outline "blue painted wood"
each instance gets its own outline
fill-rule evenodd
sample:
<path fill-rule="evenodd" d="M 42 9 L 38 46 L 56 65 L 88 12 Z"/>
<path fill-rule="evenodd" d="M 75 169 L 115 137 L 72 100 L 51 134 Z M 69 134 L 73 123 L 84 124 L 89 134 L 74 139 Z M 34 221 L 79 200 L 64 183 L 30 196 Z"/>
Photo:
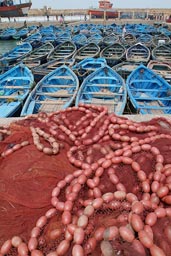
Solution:
<path fill-rule="evenodd" d="M 18 61 L 22 60 L 25 57 L 30 53 L 31 53 L 32 49 L 32 47 L 30 43 L 26 42 L 24 43 L 23 43 L 15 47 L 15 48 L 8 52 L 2 55 L 0 59 L 0 65 L 3 66 L 5 65 L 8 66 L 17 62 Z"/>
<path fill-rule="evenodd" d="M 112 112 L 118 114 L 118 115 L 123 114 L 124 109 L 126 104 L 126 97 L 127 95 L 124 81 L 119 74 L 114 71 L 113 69 L 106 65 L 105 66 L 98 69 L 89 75 L 83 82 L 79 90 L 78 94 L 76 98 L 76 107 L 80 103 L 97 105 L 101 106 L 105 106 L 108 108 L 109 112 Z"/>
<path fill-rule="evenodd" d="M 129 76 L 127 79 L 126 83 L 128 94 L 129 97 L 132 104 L 138 113 L 143 114 L 171 114 L 171 85 L 169 84 L 161 77 L 148 68 L 141 64 L 141 65 L 134 70 Z"/>
<path fill-rule="evenodd" d="M 57 68 L 63 65 L 69 66 L 70 67 L 74 64 L 75 60 L 76 59 L 62 59 L 60 60 L 55 60 L 49 61 L 46 63 L 32 69 L 32 71 L 34 75 L 35 82 L 39 82 L 44 76 L 49 74 L 51 72 Z"/>
<path fill-rule="evenodd" d="M 40 41 L 42 37 L 42 36 L 39 32 L 35 32 L 37 33 L 32 34 L 23 40 L 23 42 L 29 42 L 31 44 L 36 41 Z"/>
<path fill-rule="evenodd" d="M 72 41 L 75 43 L 78 48 L 82 47 L 83 45 L 87 44 L 87 37 L 85 35 L 81 34 L 77 34 L 72 37 Z"/>
<path fill-rule="evenodd" d="M 8 40 L 12 38 L 12 36 L 16 34 L 17 30 L 14 28 L 8 28 L 4 29 L 2 33 L 0 35 L 0 39 L 3 40 Z"/>
<path fill-rule="evenodd" d="M 29 29 L 27 28 L 23 28 L 21 29 L 15 33 L 12 37 L 12 38 L 17 40 L 26 38 L 29 32 Z"/>
<path fill-rule="evenodd" d="M 106 65 L 107 64 L 105 58 L 87 58 L 85 59 L 84 59 L 78 63 L 73 66 L 72 69 L 76 74 L 81 82 L 83 81 L 83 79 L 91 73 L 95 71 L 97 69 Z"/>
<path fill-rule="evenodd" d="M 30 94 L 25 103 L 20 116 L 24 116 L 30 114 L 35 114 L 42 111 L 45 112 L 53 112 L 59 110 L 64 109 L 72 105 L 73 102 L 76 96 L 79 86 L 79 82 L 77 77 L 74 73 L 68 66 L 64 65 L 62 66 L 57 68 L 42 79 L 36 86 Z"/>
<path fill-rule="evenodd" d="M 16 111 L 21 107 L 24 101 L 28 95 L 33 86 L 34 80 L 33 76 L 31 72 L 25 65 L 21 64 L 19 64 L 0 76 L 0 117 L 10 117 L 14 115 L 15 115 Z"/>
<path fill-rule="evenodd" d="M 41 63 L 41 64 L 45 62 L 48 55 L 54 48 L 54 46 L 49 42 L 48 42 L 44 44 L 38 48 L 33 50 L 34 51 L 31 51 L 29 55 L 25 58 L 23 59 L 23 63 L 27 63 L 28 67 L 29 65 L 31 66 L 33 62 L 37 62 L 37 61 Z"/>

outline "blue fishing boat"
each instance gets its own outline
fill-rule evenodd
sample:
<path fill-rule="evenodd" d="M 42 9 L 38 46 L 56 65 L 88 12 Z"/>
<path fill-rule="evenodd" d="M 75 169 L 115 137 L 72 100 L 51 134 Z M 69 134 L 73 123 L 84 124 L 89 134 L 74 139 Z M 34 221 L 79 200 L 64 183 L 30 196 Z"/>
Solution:
<path fill-rule="evenodd" d="M 161 62 L 152 60 L 149 62 L 147 67 L 151 69 L 156 73 L 161 76 L 170 84 L 171 84 L 171 63 L 169 63 Z"/>
<path fill-rule="evenodd" d="M 71 36 L 70 32 L 63 32 L 57 35 L 57 40 L 58 44 L 60 44 L 66 41 L 71 41 Z"/>
<path fill-rule="evenodd" d="M 8 66 L 15 63 L 19 61 L 25 57 L 32 51 L 32 47 L 30 43 L 26 42 L 25 43 L 18 45 L 13 49 L 10 51 L 4 54 L 0 57 L 0 66 Z"/>
<path fill-rule="evenodd" d="M 126 50 L 124 46 L 119 43 L 115 43 L 106 47 L 101 51 L 100 56 L 101 57 L 106 59 L 108 65 L 113 66 L 117 64 L 125 58 L 125 56 Z"/>
<path fill-rule="evenodd" d="M 42 36 L 45 35 L 50 34 L 54 32 L 54 30 L 53 26 L 49 25 L 50 26 L 43 26 L 39 28 L 39 32 L 40 32 Z"/>
<path fill-rule="evenodd" d="M 96 27 L 92 27 L 89 31 L 90 31 L 90 35 L 97 34 L 101 35 L 102 34 L 101 30 Z"/>
<path fill-rule="evenodd" d="M 51 42 L 51 43 L 56 45 L 56 43 L 55 43 L 57 40 L 57 38 L 55 34 L 51 33 L 43 35 L 42 34 L 41 42 L 44 43 Z"/>
<path fill-rule="evenodd" d="M 0 76 L 0 117 L 10 117 L 14 115 L 21 107 L 24 101 L 28 95 L 30 91 L 33 86 L 34 80 L 33 76 L 31 72 L 25 65 L 21 64 L 19 64 Z"/>
<path fill-rule="evenodd" d="M 29 32 L 29 29 L 27 28 L 23 28 L 21 29 L 15 33 L 12 37 L 13 39 L 18 40 L 26 38 Z"/>
<path fill-rule="evenodd" d="M 34 114 L 40 112 L 44 112 L 48 113 L 56 111 L 67 108 L 68 107 L 72 104 L 76 96 L 79 86 L 79 82 L 77 77 L 73 71 L 67 66 L 64 65 L 60 67 L 51 72 L 40 81 L 33 90 L 30 94 L 25 103 L 20 116 L 24 116 L 30 114 Z"/>
<path fill-rule="evenodd" d="M 117 42 L 119 42 L 119 36 L 113 33 L 111 33 L 111 34 L 104 37 L 103 39 L 103 43 L 106 47 L 107 46 L 111 45 Z"/>
<path fill-rule="evenodd" d="M 77 48 L 79 48 L 86 44 L 87 44 L 87 37 L 83 34 L 77 34 L 72 37 L 72 41 L 76 44 Z"/>
<path fill-rule="evenodd" d="M 101 106 L 106 106 L 108 109 L 108 111 L 119 115 L 123 114 L 124 109 L 126 104 L 126 97 L 127 95 L 124 81 L 121 76 L 108 66 L 105 66 L 98 69 L 94 72 L 89 75 L 83 82 L 80 88 L 76 98 L 76 105 L 77 107 L 79 103 L 90 104 Z"/>
<path fill-rule="evenodd" d="M 101 67 L 105 66 L 107 63 L 106 64 L 106 59 L 104 58 L 87 58 L 85 59 L 84 59 L 78 63 L 73 66 L 72 69 L 76 74 L 81 82 L 83 81 L 83 79 L 91 73 L 95 71 L 95 70 L 100 68 Z"/>
<path fill-rule="evenodd" d="M 94 34 L 92 35 L 87 39 L 88 43 L 94 43 L 98 45 L 102 42 L 103 37 L 99 34 Z"/>
<path fill-rule="evenodd" d="M 152 59 L 155 60 L 164 62 L 171 63 L 171 45 L 166 45 L 162 44 L 164 45 L 160 45 L 156 47 L 152 50 Z"/>
<path fill-rule="evenodd" d="M 122 44 L 127 48 L 131 46 L 132 45 L 136 44 L 137 40 L 135 36 L 136 35 L 134 35 L 130 33 L 126 34 L 123 38 L 122 36 L 120 39 L 121 44 Z"/>
<path fill-rule="evenodd" d="M 77 49 L 75 44 L 71 41 L 64 41 L 66 42 L 59 44 L 61 45 L 58 45 L 51 51 L 47 57 L 48 62 L 49 61 L 51 60 L 64 59 L 68 59 L 72 57 L 75 53 Z"/>
<path fill-rule="evenodd" d="M 72 27 L 71 30 L 72 35 L 76 35 L 79 34 L 80 30 L 78 26 L 76 25 Z"/>
<path fill-rule="evenodd" d="M 157 35 L 153 36 L 153 41 L 152 39 L 153 44 L 155 47 L 162 44 L 167 44 L 171 41 L 170 40 L 169 36 L 162 34 Z"/>
<path fill-rule="evenodd" d="M 138 113 L 143 114 L 171 114 L 171 85 L 168 84 L 164 79 L 148 68 L 141 64 L 141 65 L 134 70 L 129 76 L 126 82 L 127 89 L 130 100 L 133 106 Z"/>
<path fill-rule="evenodd" d="M 40 41 L 42 37 L 42 35 L 38 32 L 36 33 L 35 33 L 29 36 L 22 41 L 25 42 L 29 42 L 31 44 L 36 41 Z"/>
<path fill-rule="evenodd" d="M 29 31 L 31 34 L 36 33 L 37 29 L 37 26 L 35 25 L 31 25 L 27 27 L 29 30 Z"/>
<path fill-rule="evenodd" d="M 23 59 L 23 63 L 25 63 L 29 68 L 33 68 L 34 67 L 44 63 L 45 61 L 46 63 L 46 59 L 48 55 L 54 48 L 54 46 L 49 42 L 44 44 L 38 48 L 34 49 L 27 57 Z"/>
<path fill-rule="evenodd" d="M 37 68 L 37 66 L 32 69 L 32 71 L 34 75 L 35 82 L 39 82 L 43 77 L 47 75 L 54 70 L 59 67 L 63 65 L 65 65 L 71 67 L 72 67 L 75 61 L 75 59 L 71 59 L 73 58 L 69 59 L 65 59 L 55 60 L 48 61 L 48 62 L 38 66 Z"/>
<path fill-rule="evenodd" d="M 138 34 L 137 40 L 139 43 L 144 44 L 148 47 L 151 47 L 152 45 L 152 39 L 153 39 L 152 35 L 148 34 L 140 34 L 139 36 Z"/>
<path fill-rule="evenodd" d="M 85 45 L 77 50 L 74 56 L 74 59 L 75 57 L 76 61 L 80 61 L 86 58 L 91 57 L 98 57 L 98 56 L 100 52 L 100 48 L 97 44 L 93 43 L 89 43 Z"/>
<path fill-rule="evenodd" d="M 126 60 L 130 62 L 146 63 L 148 62 L 150 58 L 150 53 L 151 55 L 149 48 L 144 45 L 140 43 L 138 43 L 128 48 L 126 52 Z"/>
<path fill-rule="evenodd" d="M 12 36 L 16 34 L 17 30 L 14 28 L 8 28 L 4 30 L 3 31 L 0 35 L 0 39 L 3 40 L 7 40 L 12 39 Z"/>
<path fill-rule="evenodd" d="M 112 69 L 116 71 L 117 73 L 121 75 L 122 78 L 126 80 L 127 78 L 133 70 L 137 68 L 140 64 L 141 63 L 131 62 L 127 62 L 125 61 L 113 66 Z"/>

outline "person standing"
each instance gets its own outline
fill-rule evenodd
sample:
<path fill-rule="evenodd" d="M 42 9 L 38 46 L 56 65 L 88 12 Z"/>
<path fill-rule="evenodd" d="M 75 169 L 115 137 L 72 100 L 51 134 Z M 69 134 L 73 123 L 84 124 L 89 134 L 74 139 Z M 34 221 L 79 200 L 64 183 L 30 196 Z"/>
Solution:
<path fill-rule="evenodd" d="M 127 26 L 123 25 L 122 32 L 122 38 L 124 38 L 126 33 L 126 27 Z"/>
<path fill-rule="evenodd" d="M 62 25 L 64 23 L 64 19 L 63 14 L 61 14 L 59 20 L 60 24 Z"/>

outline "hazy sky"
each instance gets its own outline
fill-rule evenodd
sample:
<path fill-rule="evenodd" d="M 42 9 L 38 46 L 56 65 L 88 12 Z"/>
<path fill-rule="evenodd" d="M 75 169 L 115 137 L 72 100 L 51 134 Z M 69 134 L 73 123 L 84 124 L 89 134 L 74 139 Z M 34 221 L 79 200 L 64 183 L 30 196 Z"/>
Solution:
<path fill-rule="evenodd" d="M 76 8 L 80 9 L 89 8 L 90 6 L 97 7 L 98 7 L 98 0 L 32 0 L 32 8 L 41 8 L 45 6 L 54 8 L 55 9 L 76 9 Z M 171 0 L 124 0 L 111 0 L 112 3 L 114 8 L 171 8 Z"/>

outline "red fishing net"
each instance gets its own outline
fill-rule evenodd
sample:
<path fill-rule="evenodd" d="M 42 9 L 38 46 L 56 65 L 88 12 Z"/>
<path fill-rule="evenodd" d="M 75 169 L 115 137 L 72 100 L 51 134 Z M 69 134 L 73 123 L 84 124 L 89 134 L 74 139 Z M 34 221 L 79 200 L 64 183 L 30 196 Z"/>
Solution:
<path fill-rule="evenodd" d="M 137 123 L 122 117 L 117 117 L 113 114 L 109 115 L 104 107 L 83 105 L 48 115 L 43 113 L 36 116 L 31 116 L 5 127 L 0 128 L 0 216 L 0 255 L 23 256 L 55 256 L 66 255 L 81 256 L 86 255 L 121 256 L 143 256 L 147 255 L 158 256 L 171 256 L 171 250 L 171 125 L 170 121 L 163 118 L 158 118 L 142 123 Z"/>

